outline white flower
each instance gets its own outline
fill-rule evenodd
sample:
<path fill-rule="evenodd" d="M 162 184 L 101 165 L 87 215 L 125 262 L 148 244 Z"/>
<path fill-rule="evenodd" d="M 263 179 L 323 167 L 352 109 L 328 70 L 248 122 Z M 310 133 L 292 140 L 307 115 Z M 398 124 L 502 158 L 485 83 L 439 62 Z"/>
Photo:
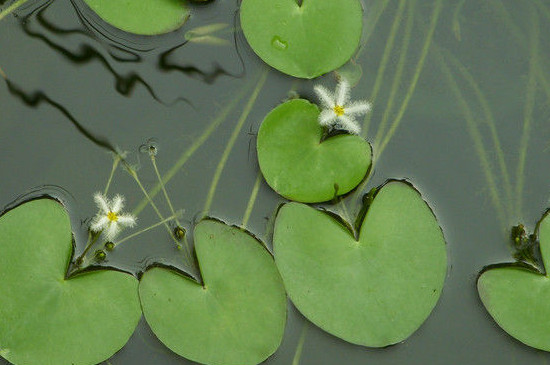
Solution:
<path fill-rule="evenodd" d="M 104 232 L 106 240 L 112 241 L 118 234 L 124 226 L 133 227 L 136 223 L 136 218 L 130 214 L 121 214 L 121 211 L 124 205 L 124 198 L 120 195 L 116 195 L 111 202 L 102 193 L 95 193 L 94 199 L 100 211 L 93 219 L 90 227 L 93 232 Z"/>
<path fill-rule="evenodd" d="M 322 103 L 323 109 L 319 117 L 319 123 L 326 127 L 345 130 L 352 134 L 360 134 L 360 128 L 354 117 L 359 115 L 368 113 L 372 107 L 371 103 L 366 101 L 350 102 L 350 85 L 346 80 L 342 79 L 338 84 L 334 94 L 330 93 L 326 88 L 320 85 L 316 85 L 314 89 Z"/>

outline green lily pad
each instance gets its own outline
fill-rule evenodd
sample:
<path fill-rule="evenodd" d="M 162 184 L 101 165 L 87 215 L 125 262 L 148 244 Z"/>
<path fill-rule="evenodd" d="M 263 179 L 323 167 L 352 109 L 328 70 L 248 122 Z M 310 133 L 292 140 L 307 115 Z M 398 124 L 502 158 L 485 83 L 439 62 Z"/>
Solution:
<path fill-rule="evenodd" d="M 258 364 L 274 353 L 281 343 L 286 320 L 286 297 L 283 284 L 272 257 L 262 244 L 250 235 L 237 228 L 212 220 L 203 220 L 194 229 L 195 248 L 204 284 L 199 283 L 171 269 L 156 267 L 149 270 L 142 277 L 139 289 L 143 309 L 146 319 L 156 336 L 169 348 L 176 353 L 191 360 L 205 364 L 235 365 Z"/>
<path fill-rule="evenodd" d="M 156 35 L 170 32 L 179 28 L 185 23 L 189 16 L 189 11 L 185 0 L 84 0 L 89 7 L 105 21 L 115 27 L 127 32 L 142 35 Z"/>
<path fill-rule="evenodd" d="M 257 142 L 257 151 L 260 168 L 267 183 L 279 194 L 291 200 L 310 203 L 327 201 L 351 191 L 364 179 L 370 167 L 372 152 L 370 145 L 362 138 L 356 135 L 340 134 L 321 141 L 324 132 L 318 121 L 320 112 L 317 106 L 302 99 L 296 99 L 284 103 L 270 112 L 263 122 L 259 130 Z"/>
<path fill-rule="evenodd" d="M 96 364 L 107 359 L 124 346 L 135 329 L 141 316 L 137 279 L 128 274 L 112 270 L 91 271 L 66 279 L 65 275 L 73 250 L 71 229 L 68 215 L 60 204 L 50 199 L 42 199 L 29 202 L 9 211 L 0 218 L 0 307 L 0 355 L 13 364 L 31 364 L 48 365 L 71 364 L 75 365 Z"/>
<path fill-rule="evenodd" d="M 550 219 L 547 213 L 538 226 L 541 252 L 546 273 L 541 273 L 532 267 L 515 263 L 495 265 L 485 268 L 478 279 L 477 286 L 480 297 L 486 309 L 501 328 L 513 337 L 527 345 L 541 350 L 550 351 L 550 282 L 548 272 L 550 265 Z"/>
<path fill-rule="evenodd" d="M 245 37 L 255 53 L 269 65 L 284 73 L 301 78 L 313 78 L 334 70 L 346 63 L 356 51 L 359 45 L 362 32 L 362 21 L 363 13 L 360 1 L 355 0 L 278 0 L 242 0 L 240 14 L 241 24 Z"/>
<path fill-rule="evenodd" d="M 432 212 L 416 190 L 406 183 L 393 181 L 379 189 L 362 222 L 357 240 L 346 226 L 331 215 L 299 203 L 289 203 L 281 207 L 275 222 L 274 239 L 275 259 L 290 298 L 303 315 L 324 330 L 349 342 L 371 347 L 382 347 L 403 341 L 422 325 L 433 309 L 441 293 L 446 273 L 447 263 L 445 241 L 441 230 Z"/>

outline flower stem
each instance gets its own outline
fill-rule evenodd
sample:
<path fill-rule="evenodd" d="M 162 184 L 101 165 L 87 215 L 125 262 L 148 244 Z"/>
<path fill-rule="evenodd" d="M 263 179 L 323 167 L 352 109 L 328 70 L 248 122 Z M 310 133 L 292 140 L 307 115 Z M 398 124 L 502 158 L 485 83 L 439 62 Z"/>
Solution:
<path fill-rule="evenodd" d="M 114 158 L 112 168 L 107 182 L 104 191 L 104 195 L 106 196 L 109 190 L 114 174 L 120 162 L 121 158 L 119 155 L 115 155 Z"/>
<path fill-rule="evenodd" d="M 28 1 L 29 0 L 18 0 L 8 7 L 0 12 L 0 20 L 1 20 L 14 11 Z"/>
<path fill-rule="evenodd" d="M 114 243 L 114 247 L 117 247 L 124 242 L 128 240 L 136 237 L 142 234 L 166 223 L 174 219 L 176 219 L 177 215 L 178 214 L 173 214 L 175 215 L 170 216 L 159 222 L 134 233 L 129 235 L 122 239 Z"/>
<path fill-rule="evenodd" d="M 176 245 L 180 245 L 179 244 L 172 231 L 168 225 L 160 211 L 142 184 L 138 176 L 136 171 L 124 160 L 122 161 L 126 168 L 129 173 L 136 182 L 151 206 L 159 218 L 163 223 L 165 227 L 171 238 L 172 238 Z"/>
<path fill-rule="evenodd" d="M 117 154 L 114 156 L 112 168 L 107 182 L 104 191 L 104 195 L 107 195 L 109 189 L 115 172 L 121 160 L 121 156 Z M 83 252 L 77 259 L 78 260 L 84 258 L 87 253 L 95 243 L 98 239 L 102 232 L 97 233 L 92 242 L 92 232 L 89 230 L 87 243 L 85 248 Z"/>
<path fill-rule="evenodd" d="M 158 180 L 164 195 L 166 201 L 172 214 L 175 218 L 175 220 L 178 226 L 181 226 L 179 221 L 177 217 L 173 206 L 167 192 L 164 184 L 161 177 L 156 163 L 156 159 L 154 155 L 150 155 L 151 161 Z"/>
<path fill-rule="evenodd" d="M 210 209 L 221 175 L 234 145 L 246 120 L 249 115 L 262 88 L 265 83 L 268 73 L 268 69 L 266 68 L 260 77 L 257 84 L 244 109 L 237 124 L 232 133 L 216 169 L 207 197 L 203 210 L 203 214 L 206 215 Z"/>

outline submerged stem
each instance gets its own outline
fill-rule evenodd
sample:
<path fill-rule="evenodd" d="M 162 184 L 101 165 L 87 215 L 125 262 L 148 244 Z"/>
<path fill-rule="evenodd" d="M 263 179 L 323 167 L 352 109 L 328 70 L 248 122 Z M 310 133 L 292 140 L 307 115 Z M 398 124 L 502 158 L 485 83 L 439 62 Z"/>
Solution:
<path fill-rule="evenodd" d="M 514 23 L 512 18 L 510 14 L 506 8 L 500 0 L 494 0 L 488 2 L 493 8 L 495 14 L 496 14 L 505 21 L 509 28 L 511 33 L 514 38 L 514 42 L 521 47 L 525 48 L 530 42 L 519 27 Z M 549 102 L 550 100 L 550 82 L 548 73 L 543 70 L 540 60 L 540 53 L 537 57 L 537 60 L 535 64 L 537 79 L 544 91 Z"/>
<path fill-rule="evenodd" d="M 1 20 L 11 13 L 16 10 L 21 6 L 29 0 L 19 0 L 17 1 L 16 1 L 11 5 L 5 9 L 1 11 L 0 12 L 0 20 Z"/>
<path fill-rule="evenodd" d="M 239 120 L 232 133 L 220 160 L 218 164 L 211 184 L 203 210 L 204 215 L 206 215 L 210 208 L 215 194 L 220 177 L 234 145 L 247 118 L 267 78 L 268 73 L 268 69 L 265 69 L 259 79 L 255 89 L 250 97 L 248 102 L 243 111 Z"/>
<path fill-rule="evenodd" d="M 496 182 L 494 175 L 482 137 L 472 112 L 459 87 L 452 73 L 437 48 L 434 48 L 434 53 L 442 71 L 453 91 L 466 120 L 468 131 L 474 143 L 474 147 L 480 160 L 481 167 L 488 185 L 491 201 L 495 207 L 498 218 L 501 223 L 503 229 L 506 229 L 506 221 Z"/>
<path fill-rule="evenodd" d="M 525 179 L 524 173 L 527 153 L 535 103 L 537 83 L 536 72 L 538 53 L 539 31 L 537 12 L 533 10 L 531 23 L 532 27 L 532 32 L 530 42 L 530 53 L 529 72 L 526 95 L 526 99 L 524 113 L 524 119 L 522 135 L 520 142 L 518 169 L 517 167 L 516 197 L 517 201 L 516 206 L 518 216 L 521 215 L 522 210 L 524 181 Z"/>
<path fill-rule="evenodd" d="M 296 348 L 295 354 L 292 363 L 292 365 L 299 365 L 301 360 L 301 356 L 303 351 L 303 348 L 307 334 L 308 328 L 308 323 L 306 320 L 303 325 L 302 329 Z"/>
<path fill-rule="evenodd" d="M 238 103 L 244 96 L 248 90 L 246 86 L 238 93 L 234 99 L 232 99 L 201 135 L 197 138 L 191 146 L 183 152 L 179 158 L 172 167 L 164 175 L 161 180 L 163 184 L 167 184 L 183 167 L 185 164 L 193 155 L 208 139 L 212 134 L 227 118 L 230 112 L 235 108 Z M 134 216 L 138 214 L 148 205 L 148 200 L 144 198 L 133 211 Z M 154 197 L 161 191 L 161 184 L 157 183 L 150 191 L 150 196 Z"/>
<path fill-rule="evenodd" d="M 258 193 L 260 186 L 262 178 L 262 174 L 260 171 L 258 174 L 254 185 L 248 202 L 246 210 L 244 214 L 242 222 L 242 226 L 246 228 L 257 198 Z"/>
<path fill-rule="evenodd" d="M 383 82 L 384 75 L 395 40 L 402 21 L 402 18 L 406 3 L 406 0 L 400 0 L 399 6 L 390 31 L 378 70 L 372 93 L 370 97 L 371 102 L 375 103 L 377 97 Z M 372 115 L 372 112 L 367 114 L 363 123 L 363 135 L 366 136 L 369 128 Z"/>
<path fill-rule="evenodd" d="M 401 46 L 400 55 L 393 82 L 392 83 L 389 99 L 385 111 L 374 140 L 374 145 L 377 146 L 380 142 L 386 127 L 399 87 L 401 83 L 405 64 L 407 59 L 408 47 L 409 47 L 414 19 L 414 12 L 416 0 L 410 0 L 409 5 L 406 27 L 405 28 L 405 34 L 403 38 L 403 42 Z"/>
<path fill-rule="evenodd" d="M 379 159 L 384 150 L 402 121 L 403 116 L 413 95 L 419 78 L 424 66 L 425 60 L 431 45 L 433 37 L 443 5 L 443 0 L 437 0 L 433 12 L 432 12 L 430 25 L 421 53 L 421 55 L 418 61 L 414 75 L 397 115 L 394 120 L 388 132 L 382 142 L 378 152 L 378 157 Z"/>
<path fill-rule="evenodd" d="M 498 163 L 504 184 L 504 189 L 506 196 L 507 204 L 506 205 L 509 216 L 511 217 L 513 210 L 513 191 L 510 179 L 510 174 L 504 157 L 504 153 L 502 147 L 498 134 L 494 116 L 487 100 L 484 94 L 474 78 L 463 64 L 455 57 L 451 53 L 446 53 L 446 57 L 450 60 L 461 73 L 463 77 L 472 88 L 477 97 L 485 116 L 485 120 L 489 128 L 494 147 L 496 151 Z"/>

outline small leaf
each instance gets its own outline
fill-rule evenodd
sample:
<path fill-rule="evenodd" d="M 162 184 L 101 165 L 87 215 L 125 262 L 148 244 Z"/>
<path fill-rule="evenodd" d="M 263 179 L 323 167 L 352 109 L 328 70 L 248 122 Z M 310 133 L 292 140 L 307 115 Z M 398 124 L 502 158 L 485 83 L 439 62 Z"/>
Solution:
<path fill-rule="evenodd" d="M 406 183 L 394 181 L 388 183 L 379 189 L 362 222 L 358 239 L 343 224 L 330 215 L 300 203 L 288 203 L 281 208 L 276 219 L 273 239 L 276 262 L 291 300 L 304 316 L 324 330 L 349 342 L 372 347 L 383 347 L 403 341 L 421 326 L 433 309 L 442 291 L 447 265 L 445 242 L 440 228 L 432 212 L 416 190 Z"/>
<path fill-rule="evenodd" d="M 156 35 L 171 32 L 181 27 L 186 21 L 189 16 L 189 11 L 185 0 L 84 0 L 91 9 L 106 22 L 126 32 L 143 35 Z"/>
<path fill-rule="evenodd" d="M 340 134 L 321 141 L 324 132 L 318 121 L 319 111 L 317 106 L 302 99 L 295 99 L 282 104 L 270 112 L 262 123 L 258 135 L 257 149 L 260 168 L 268 184 L 279 194 L 289 199 L 309 203 L 326 201 L 347 193 L 356 187 L 364 178 L 371 164 L 371 149 L 369 144 L 359 136 L 344 134 Z"/>
<path fill-rule="evenodd" d="M 100 270 L 80 274 L 69 279 L 64 279 L 72 252 L 72 234 L 68 216 L 61 204 L 49 199 L 41 199 L 29 202 L 9 211 L 0 218 L 0 324 L 0 355 L 14 364 L 47 365 L 72 364 L 77 365 L 97 364 L 107 359 L 123 347 L 135 329 L 141 316 L 138 294 L 138 281 L 132 275 L 112 270 Z"/>
<path fill-rule="evenodd" d="M 301 78 L 314 78 L 338 68 L 348 61 L 355 52 L 359 44 L 362 31 L 362 19 L 363 13 L 360 2 L 356 0 L 305 0 L 301 1 L 293 0 L 279 0 L 275 3 L 271 0 L 243 0 L 241 5 L 240 16 L 243 31 L 248 42 L 256 54 L 271 66 L 284 73 Z"/>
<path fill-rule="evenodd" d="M 158 267 L 148 270 L 142 277 L 139 290 L 145 317 L 156 336 L 169 348 L 176 353 L 191 360 L 205 364 L 234 365 L 258 364 L 274 353 L 281 343 L 286 320 L 286 296 L 282 282 L 271 255 L 259 241 L 241 230 L 213 220 L 204 220 L 196 226 L 194 231 L 195 247 L 202 275 L 204 286 L 173 270 Z"/>

